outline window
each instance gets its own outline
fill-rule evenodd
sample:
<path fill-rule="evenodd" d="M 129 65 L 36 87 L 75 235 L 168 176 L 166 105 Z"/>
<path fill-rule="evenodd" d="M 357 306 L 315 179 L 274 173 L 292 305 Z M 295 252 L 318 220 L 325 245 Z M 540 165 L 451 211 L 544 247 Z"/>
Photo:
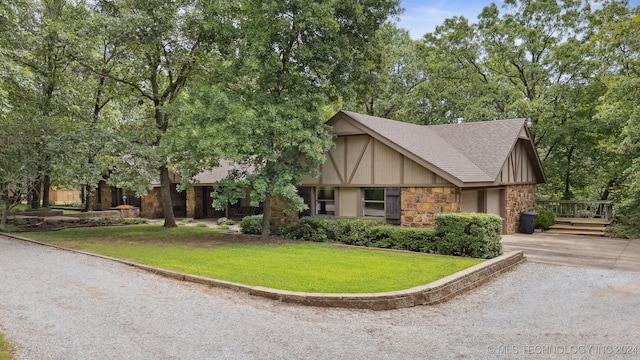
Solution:
<path fill-rule="evenodd" d="M 364 217 L 385 218 L 385 193 L 384 188 L 363 188 L 363 213 Z"/>
<path fill-rule="evenodd" d="M 321 215 L 335 215 L 335 196 L 333 187 L 318 187 L 316 190 L 316 214 Z"/>

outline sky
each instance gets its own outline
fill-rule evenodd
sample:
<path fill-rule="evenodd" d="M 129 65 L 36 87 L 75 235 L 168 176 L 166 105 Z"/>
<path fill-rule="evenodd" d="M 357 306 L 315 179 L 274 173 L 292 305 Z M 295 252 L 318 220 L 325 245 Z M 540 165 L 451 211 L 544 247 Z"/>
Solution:
<path fill-rule="evenodd" d="M 403 28 L 409 31 L 412 39 L 416 40 L 421 38 L 424 34 L 434 31 L 436 26 L 441 25 L 445 19 L 455 16 L 464 16 L 472 22 L 476 22 L 478 16 L 484 7 L 494 2 L 501 8 L 503 1 L 497 0 L 401 0 L 401 6 L 406 9 L 403 14 L 399 17 L 398 27 Z M 630 6 L 640 6 L 640 0 L 630 0 Z"/>

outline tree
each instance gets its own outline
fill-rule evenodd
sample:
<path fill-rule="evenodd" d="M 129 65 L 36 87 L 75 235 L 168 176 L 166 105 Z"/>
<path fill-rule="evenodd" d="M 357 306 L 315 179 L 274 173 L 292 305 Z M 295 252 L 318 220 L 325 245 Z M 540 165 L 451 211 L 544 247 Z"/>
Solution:
<path fill-rule="evenodd" d="M 73 127 L 74 89 L 68 84 L 72 61 L 68 54 L 72 39 L 65 24 L 74 23 L 75 6 L 65 0 L 43 0 L 41 1 L 18 1 L 11 8 L 14 30 L 6 34 L 11 50 L 11 59 L 26 71 L 32 73 L 37 84 L 37 91 L 29 92 L 31 107 L 23 106 L 20 114 L 25 117 L 33 117 L 38 124 L 30 129 L 36 133 L 25 134 L 36 141 L 38 182 L 31 195 L 31 205 L 34 209 L 40 206 L 40 199 L 45 207 L 49 205 L 49 191 L 55 175 L 54 160 L 61 157 L 61 153 L 70 148 L 58 142 L 59 136 Z"/>
<path fill-rule="evenodd" d="M 416 48 L 418 43 L 410 38 L 408 31 L 397 28 L 391 21 L 382 25 L 380 29 L 376 31 L 374 39 L 355 54 L 353 69 L 349 75 L 350 84 L 347 85 L 344 97 L 348 99 L 349 109 L 366 113 L 370 115 L 412 122 L 417 122 L 420 117 L 416 110 L 415 91 L 426 81 L 426 77 L 419 67 L 418 58 Z"/>
<path fill-rule="evenodd" d="M 630 8 L 627 2 L 610 1 L 606 3 L 602 8 L 594 13 L 592 19 L 594 35 L 592 39 L 592 44 L 600 61 L 599 75 L 606 86 L 606 91 L 598 101 L 597 111 L 594 120 L 603 125 L 597 151 L 602 154 L 600 163 L 603 182 L 593 183 L 594 191 L 598 191 L 601 199 L 614 199 L 617 208 L 616 221 L 622 230 L 619 235 L 630 237 L 640 236 L 637 225 L 640 219 L 640 119 L 640 7 Z"/>
<path fill-rule="evenodd" d="M 272 1 L 244 0 L 240 4 L 237 20 L 235 46 L 229 54 L 227 70 L 217 76 L 221 81 L 217 89 L 190 92 L 190 103 L 205 110 L 226 111 L 203 108 L 208 104 L 218 104 L 232 115 L 224 120 L 212 116 L 200 122 L 224 135 L 226 144 L 220 156 L 233 160 L 239 169 L 219 185 L 216 202 L 219 207 L 229 201 L 236 202 L 239 192 L 250 186 L 252 205 L 262 204 L 264 213 L 262 236 L 267 237 L 270 231 L 271 201 L 278 198 L 286 212 L 300 210 L 305 206 L 295 190 L 303 174 L 315 172 L 324 160 L 324 155 L 331 145 L 331 136 L 324 122 L 327 117 L 322 108 L 329 103 L 329 96 L 338 92 L 352 66 L 352 55 L 374 37 L 375 32 L 386 19 L 397 12 L 398 1 L 374 0 L 360 2 L 344 1 Z M 184 121 L 188 123 L 196 123 L 187 116 Z M 195 114 L 190 110 L 185 114 Z"/>
<path fill-rule="evenodd" d="M 7 48 L 11 45 L 7 41 L 8 37 L 0 36 L 0 145 L 0 199 L 0 229 L 6 225 L 8 216 L 11 209 L 22 201 L 25 196 L 32 190 L 37 178 L 35 144 L 30 140 L 34 139 L 29 136 L 32 131 L 33 119 L 21 116 L 22 107 L 29 107 L 28 95 L 35 91 L 33 75 L 22 68 L 12 60 L 12 52 Z M 0 35 L 3 35 L 15 30 L 15 13 L 5 5 L 0 4 Z"/>
<path fill-rule="evenodd" d="M 223 18 L 215 18 L 216 4 L 209 6 L 208 2 L 192 0 L 160 0 L 146 1 L 126 0 L 106 1 L 99 2 L 104 21 L 109 24 L 116 22 L 117 26 L 109 26 L 113 31 L 110 35 L 116 38 L 113 42 L 124 43 L 124 50 L 116 56 L 121 63 L 123 71 L 118 74 L 110 73 L 102 73 L 112 79 L 128 86 L 140 96 L 140 100 L 151 103 L 152 128 L 147 129 L 147 134 L 153 134 L 156 138 L 151 144 L 151 148 L 158 149 L 171 123 L 169 115 L 163 108 L 172 103 L 181 93 L 197 68 L 204 49 L 215 36 L 215 25 Z M 162 153 L 158 153 L 162 204 L 166 227 L 176 227 L 171 197 L 168 160 Z M 206 11 L 213 11 L 212 18 L 204 19 Z"/>

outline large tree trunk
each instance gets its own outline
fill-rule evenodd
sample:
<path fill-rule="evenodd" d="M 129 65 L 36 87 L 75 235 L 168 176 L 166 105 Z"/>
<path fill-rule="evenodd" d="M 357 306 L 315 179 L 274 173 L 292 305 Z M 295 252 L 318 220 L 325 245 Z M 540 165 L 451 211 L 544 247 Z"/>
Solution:
<path fill-rule="evenodd" d="M 166 165 L 160 167 L 161 196 L 164 219 L 165 218 L 164 227 L 170 228 L 177 227 L 173 210 L 171 195 L 171 185 L 170 183 L 169 172 Z"/>
<path fill-rule="evenodd" d="M 0 228 L 4 228 L 6 226 L 7 220 L 9 213 L 11 201 L 10 199 L 8 187 L 7 186 L 6 192 L 3 194 L 5 203 L 2 210 L 2 214 L 0 216 Z M 3 198 L 1 197 L 0 197 L 1 200 Z"/>
<path fill-rule="evenodd" d="M 5 227 L 6 225 L 9 212 L 8 206 L 4 206 L 2 210 L 2 212 L 0 222 L 0 229 Z"/>
<path fill-rule="evenodd" d="M 44 178 L 43 183 L 42 202 L 42 206 L 46 208 L 50 207 L 50 196 L 51 180 L 49 175 L 45 175 Z"/>
<path fill-rule="evenodd" d="M 571 173 L 572 155 L 575 149 L 571 148 L 570 148 L 567 154 L 567 161 L 565 174 L 564 185 L 564 189 L 563 200 L 570 200 L 574 197 L 571 191 Z"/>
<path fill-rule="evenodd" d="M 264 202 L 263 205 L 263 217 L 262 224 L 261 239 L 266 240 L 268 240 L 270 235 L 271 210 L 271 197 L 267 197 Z"/>
<path fill-rule="evenodd" d="M 93 194 L 93 190 L 91 186 L 86 184 L 85 189 L 85 195 L 84 200 L 85 200 L 83 212 L 89 212 L 91 209 L 91 205 Z"/>
<path fill-rule="evenodd" d="M 35 185 L 31 191 L 30 200 L 30 208 L 35 209 L 39 209 L 40 207 L 40 197 L 41 181 L 38 177 L 38 179 L 36 179 Z"/>

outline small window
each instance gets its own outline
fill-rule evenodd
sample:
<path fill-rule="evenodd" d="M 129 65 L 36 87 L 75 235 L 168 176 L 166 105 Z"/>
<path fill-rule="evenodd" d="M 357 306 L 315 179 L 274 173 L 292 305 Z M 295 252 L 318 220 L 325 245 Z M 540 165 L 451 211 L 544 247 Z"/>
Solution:
<path fill-rule="evenodd" d="M 363 191 L 363 213 L 364 217 L 385 218 L 385 193 L 384 188 L 364 188 Z"/>
<path fill-rule="evenodd" d="M 316 214 L 321 215 L 335 215 L 335 193 L 333 187 L 318 187 L 316 190 Z"/>

